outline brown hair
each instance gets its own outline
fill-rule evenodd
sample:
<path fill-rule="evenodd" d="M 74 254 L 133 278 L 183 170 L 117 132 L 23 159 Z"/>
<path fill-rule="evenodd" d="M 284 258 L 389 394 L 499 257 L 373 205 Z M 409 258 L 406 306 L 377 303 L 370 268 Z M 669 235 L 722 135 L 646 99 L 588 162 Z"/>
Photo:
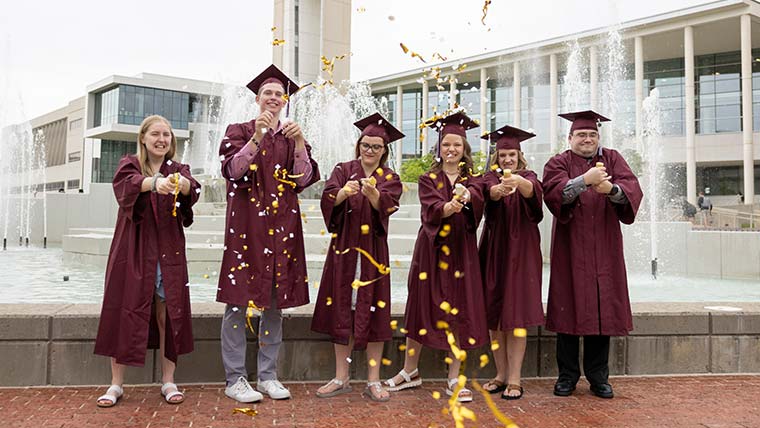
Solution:
<path fill-rule="evenodd" d="M 172 137 L 169 150 L 165 156 L 165 160 L 174 158 L 177 146 L 177 140 L 170 123 L 167 119 L 159 115 L 152 115 L 145 118 L 142 122 L 139 128 L 137 146 L 138 144 L 138 157 L 143 175 L 149 177 L 153 176 L 156 171 L 153 171 L 148 160 L 148 153 L 147 149 L 143 143 L 143 139 L 151 125 L 157 122 L 164 122 L 170 129 L 171 135 Z"/>
<path fill-rule="evenodd" d="M 460 170 L 459 174 L 461 178 L 473 174 L 472 167 L 473 169 L 472 151 L 467 139 L 458 135 L 462 140 L 464 148 L 464 152 L 461 159 L 459 168 Z M 442 169 L 442 158 L 438 157 L 440 158 L 435 159 L 428 172 L 439 173 Z M 463 162 L 465 164 L 460 164 Z"/>
<path fill-rule="evenodd" d="M 518 158 L 517 167 L 516 171 L 520 170 L 527 169 L 528 165 L 523 153 L 521 150 L 518 150 Z M 498 166 L 498 149 L 496 149 L 490 157 L 489 166 L 496 165 Z"/>
<path fill-rule="evenodd" d="M 383 139 L 384 148 L 384 152 L 381 156 L 379 166 L 385 167 L 389 154 L 388 145 L 385 141 L 385 139 Z M 356 143 L 355 148 L 355 157 L 356 159 L 360 158 L 360 144 L 363 137 L 364 136 L 360 136 Z"/>

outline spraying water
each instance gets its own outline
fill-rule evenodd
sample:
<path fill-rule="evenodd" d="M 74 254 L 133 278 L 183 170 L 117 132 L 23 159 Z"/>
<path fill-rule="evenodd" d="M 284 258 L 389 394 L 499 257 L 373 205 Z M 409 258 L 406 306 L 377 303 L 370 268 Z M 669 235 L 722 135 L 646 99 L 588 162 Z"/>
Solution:
<path fill-rule="evenodd" d="M 652 276 L 656 279 L 657 273 L 658 253 L 657 220 L 658 190 L 659 162 L 661 147 L 660 141 L 661 133 L 659 99 L 659 90 L 656 88 L 651 91 L 649 96 L 643 102 L 643 145 L 647 154 L 647 173 L 646 183 L 647 187 L 646 196 L 648 201 L 648 205 L 650 230 L 650 256 L 652 272 Z"/>

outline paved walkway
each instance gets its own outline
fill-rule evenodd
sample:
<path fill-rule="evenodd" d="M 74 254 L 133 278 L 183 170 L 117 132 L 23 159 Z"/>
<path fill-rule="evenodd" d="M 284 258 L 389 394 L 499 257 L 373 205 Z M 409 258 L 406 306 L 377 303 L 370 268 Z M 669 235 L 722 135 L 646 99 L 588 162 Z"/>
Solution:
<path fill-rule="evenodd" d="M 353 382 L 354 392 L 330 399 L 319 399 L 314 396 L 318 384 L 288 383 L 295 399 L 273 402 L 267 398 L 260 404 L 249 406 L 259 411 L 254 417 L 232 412 L 235 407 L 247 407 L 224 397 L 221 385 L 191 385 L 184 388 L 188 398 L 182 405 L 168 405 L 161 400 L 158 386 L 125 387 L 125 396 L 115 408 L 101 409 L 95 406 L 95 398 L 104 392 L 105 388 L 77 387 L 0 388 L 0 426 L 5 427 L 259 427 L 454 427 L 453 419 L 440 413 L 446 403 L 445 399 L 435 400 L 432 396 L 433 391 L 442 391 L 443 382 L 426 382 L 423 388 L 394 394 L 390 402 L 381 404 L 371 402 L 360 395 L 364 383 Z M 760 375 L 729 376 L 649 377 L 613 378 L 616 396 L 613 400 L 598 399 L 590 394 L 587 385 L 582 380 L 573 396 L 568 398 L 554 397 L 551 392 L 553 379 L 530 379 L 524 381 L 525 397 L 517 401 L 495 400 L 498 408 L 512 418 L 521 427 L 672 427 L 717 428 L 760 427 Z M 500 427 L 488 409 L 482 396 L 477 395 L 468 407 L 476 413 L 478 420 L 465 426 Z"/>

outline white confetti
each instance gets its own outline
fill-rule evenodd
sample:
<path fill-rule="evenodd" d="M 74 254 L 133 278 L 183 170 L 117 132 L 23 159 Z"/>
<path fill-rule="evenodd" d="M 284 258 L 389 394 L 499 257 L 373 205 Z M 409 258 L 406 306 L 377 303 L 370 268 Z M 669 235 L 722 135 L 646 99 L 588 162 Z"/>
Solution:
<path fill-rule="evenodd" d="M 201 193 L 201 189 L 199 188 L 198 188 L 194 190 L 197 192 L 195 193 L 199 194 Z"/>
<path fill-rule="evenodd" d="M 220 161 L 224 161 L 225 160 L 225 156 L 224 155 L 220 155 L 219 158 Z"/>
<path fill-rule="evenodd" d="M 228 148 L 231 146 L 231 143 L 227 142 L 229 143 L 226 143 L 225 147 Z"/>
<path fill-rule="evenodd" d="M 235 233 L 233 228 L 231 228 L 229 229 L 230 233 Z"/>

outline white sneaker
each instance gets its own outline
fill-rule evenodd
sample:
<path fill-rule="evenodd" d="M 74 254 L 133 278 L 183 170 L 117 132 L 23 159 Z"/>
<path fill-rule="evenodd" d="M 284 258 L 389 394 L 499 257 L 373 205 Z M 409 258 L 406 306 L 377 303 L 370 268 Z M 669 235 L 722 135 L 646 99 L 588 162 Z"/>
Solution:
<path fill-rule="evenodd" d="M 225 389 L 225 395 L 239 402 L 248 403 L 261 401 L 263 399 L 263 395 L 257 391 L 255 391 L 244 377 L 240 376 L 236 382 Z"/>
<path fill-rule="evenodd" d="M 291 398 L 291 394 L 289 390 L 282 385 L 278 380 L 271 380 L 263 381 L 259 380 L 257 383 L 257 390 L 268 395 L 275 400 L 287 399 Z"/>

